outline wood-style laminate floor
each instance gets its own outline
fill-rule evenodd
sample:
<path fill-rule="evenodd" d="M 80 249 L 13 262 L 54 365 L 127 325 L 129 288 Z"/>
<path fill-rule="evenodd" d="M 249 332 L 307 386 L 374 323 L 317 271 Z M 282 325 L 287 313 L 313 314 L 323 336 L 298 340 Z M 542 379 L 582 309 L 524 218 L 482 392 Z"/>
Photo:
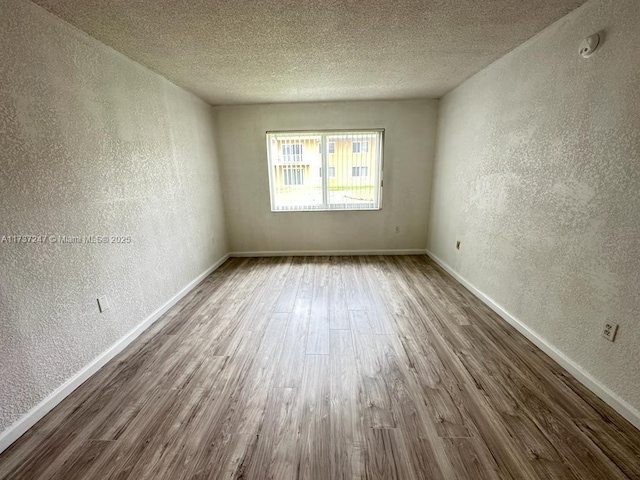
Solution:
<path fill-rule="evenodd" d="M 0 478 L 23 479 L 277 479 L 593 479 L 640 479 L 640 433 L 424 256 L 405 257 L 317 257 L 232 259 L 209 277 L 126 350 L 98 372 L 0 456 Z"/>

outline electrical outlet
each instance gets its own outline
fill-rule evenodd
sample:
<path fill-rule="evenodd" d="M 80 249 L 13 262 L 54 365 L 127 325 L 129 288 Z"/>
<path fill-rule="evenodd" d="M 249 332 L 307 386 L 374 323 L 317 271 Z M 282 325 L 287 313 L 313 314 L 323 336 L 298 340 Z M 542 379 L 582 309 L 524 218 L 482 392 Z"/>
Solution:
<path fill-rule="evenodd" d="M 614 341 L 617 333 L 618 328 L 618 324 L 610 323 L 606 322 L 604 326 L 602 333 L 602 336 L 608 340 L 612 342 Z"/>
<path fill-rule="evenodd" d="M 456 249 L 460 250 L 458 249 L 460 249 L 460 245 L 461 243 L 462 242 L 458 241 L 456 243 Z"/>
<path fill-rule="evenodd" d="M 106 311 L 110 308 L 107 296 L 106 295 L 98 298 L 97 301 L 100 314 Z"/>
<path fill-rule="evenodd" d="M 395 228 L 395 233 L 399 233 L 400 232 L 400 228 L 401 227 L 397 226 Z"/>

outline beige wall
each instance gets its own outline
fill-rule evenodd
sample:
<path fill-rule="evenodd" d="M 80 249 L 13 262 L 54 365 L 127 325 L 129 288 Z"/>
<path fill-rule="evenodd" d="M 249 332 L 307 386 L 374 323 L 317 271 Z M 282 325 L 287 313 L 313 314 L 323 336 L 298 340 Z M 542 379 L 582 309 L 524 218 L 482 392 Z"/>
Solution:
<path fill-rule="evenodd" d="M 432 168 L 437 101 L 433 100 L 385 101 L 216 107 L 220 156 L 225 186 L 225 202 L 231 252 L 424 249 L 427 239 L 427 219 L 424 212 L 428 211 Z M 385 128 L 384 163 L 384 185 L 382 209 L 378 211 L 291 212 L 271 212 L 265 137 L 267 131 L 349 129 Z M 395 225 L 401 229 L 395 234 Z"/>
<path fill-rule="evenodd" d="M 446 95 L 440 102 L 437 148 L 429 231 L 429 250 L 631 406 L 640 410 L 640 125 L 640 2 L 633 0 L 593 0 Z M 602 28 L 607 32 L 603 46 L 591 59 L 578 56 L 579 41 Z M 613 344 L 599 336 L 605 321 L 620 323 L 618 338 Z M 461 250 L 455 250 L 455 240 L 461 240 Z"/>
<path fill-rule="evenodd" d="M 227 252 L 221 194 L 215 149 L 213 109 L 207 104 L 30 3 L 22 0 L 2 0 L 0 6 L 0 234 L 89 235 L 131 235 L 132 243 L 120 245 L 0 244 L 0 434 L 26 412 L 135 327 Z M 110 298 L 111 310 L 98 314 L 96 298 L 104 293 Z"/>

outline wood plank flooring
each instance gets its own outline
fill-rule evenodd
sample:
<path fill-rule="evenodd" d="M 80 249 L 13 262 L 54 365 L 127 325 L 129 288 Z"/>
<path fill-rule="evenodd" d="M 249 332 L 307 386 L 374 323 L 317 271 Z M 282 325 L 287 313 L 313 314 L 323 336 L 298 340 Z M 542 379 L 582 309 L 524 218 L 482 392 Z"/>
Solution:
<path fill-rule="evenodd" d="M 0 478 L 15 479 L 429 479 L 598 479 L 640 479 L 640 433 L 433 263 L 424 256 L 357 257 L 291 257 L 229 260 L 117 357 L 98 372 L 0 456 Z"/>

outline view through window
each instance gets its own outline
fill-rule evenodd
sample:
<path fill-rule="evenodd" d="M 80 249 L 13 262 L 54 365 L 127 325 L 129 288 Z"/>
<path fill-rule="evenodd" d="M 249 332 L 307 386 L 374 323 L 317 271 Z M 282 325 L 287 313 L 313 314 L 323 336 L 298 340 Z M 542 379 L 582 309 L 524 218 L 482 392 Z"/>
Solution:
<path fill-rule="evenodd" d="M 360 131 L 276 132 L 267 132 L 267 149 L 272 211 L 329 210 L 375 210 L 380 208 L 382 179 L 383 130 L 378 130 Z"/>

